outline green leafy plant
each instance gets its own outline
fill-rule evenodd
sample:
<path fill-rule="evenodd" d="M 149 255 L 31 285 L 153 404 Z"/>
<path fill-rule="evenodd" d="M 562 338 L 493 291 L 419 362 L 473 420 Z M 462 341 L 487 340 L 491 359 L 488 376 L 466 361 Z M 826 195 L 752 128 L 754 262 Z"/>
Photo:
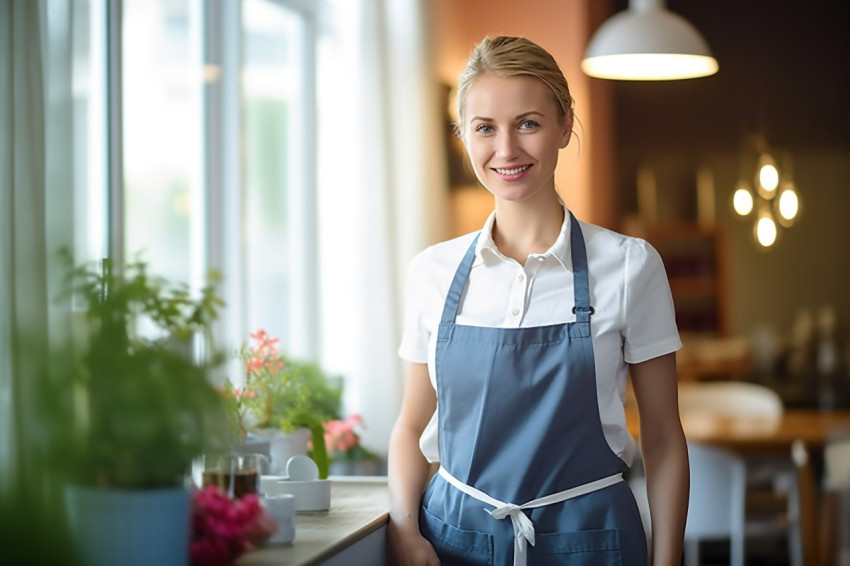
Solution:
<path fill-rule="evenodd" d="M 74 446 L 75 460 L 73 480 L 90 485 L 120 488 L 155 488 L 182 484 L 194 457 L 207 451 L 225 448 L 231 442 L 224 403 L 211 383 L 210 371 L 224 359 L 211 346 L 211 325 L 223 303 L 214 290 L 218 278 L 211 274 L 206 286 L 194 297 L 187 285 L 170 283 L 163 278 L 149 274 L 146 263 L 138 260 L 120 271 L 112 269 L 107 261 L 100 270 L 90 266 L 73 267 L 66 253 L 69 270 L 66 284 L 75 301 L 82 306 L 85 317 L 83 343 L 76 349 L 69 378 L 75 400 L 70 417 L 69 442 Z M 206 354 L 201 356 L 196 353 L 198 339 L 206 346 Z"/>
<path fill-rule="evenodd" d="M 249 429 L 272 428 L 290 432 L 298 428 L 308 428 L 311 432 L 311 456 L 319 468 L 320 477 L 327 477 L 329 465 L 323 425 L 328 421 L 338 418 L 341 395 L 341 387 L 328 378 L 316 363 L 299 361 L 287 358 L 278 351 L 278 338 L 272 338 L 262 329 L 251 334 L 252 343 L 243 345 L 237 356 L 243 362 L 245 370 L 244 383 L 238 388 L 229 379 L 221 390 L 228 403 L 232 420 L 243 439 Z"/>

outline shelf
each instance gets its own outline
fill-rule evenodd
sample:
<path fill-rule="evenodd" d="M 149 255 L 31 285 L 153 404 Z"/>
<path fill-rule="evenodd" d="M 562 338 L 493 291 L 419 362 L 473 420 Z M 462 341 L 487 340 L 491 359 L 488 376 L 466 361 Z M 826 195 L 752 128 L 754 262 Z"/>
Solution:
<path fill-rule="evenodd" d="M 719 230 L 702 227 L 689 223 L 678 223 L 653 227 L 647 233 L 647 239 L 660 254 L 665 266 L 676 311 L 676 319 L 680 332 L 722 337 L 726 335 L 725 296 L 724 275 L 727 260 L 722 236 Z"/>
<path fill-rule="evenodd" d="M 675 278 L 670 280 L 671 290 L 674 295 L 694 295 L 698 296 L 703 295 L 714 296 L 717 292 L 717 281 L 713 278 L 695 278 L 683 277 L 681 278 Z"/>

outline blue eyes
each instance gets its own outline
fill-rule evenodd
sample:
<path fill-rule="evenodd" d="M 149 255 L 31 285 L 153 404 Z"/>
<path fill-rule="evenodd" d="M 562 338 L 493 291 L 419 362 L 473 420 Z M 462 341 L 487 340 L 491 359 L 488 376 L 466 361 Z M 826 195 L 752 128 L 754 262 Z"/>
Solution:
<path fill-rule="evenodd" d="M 518 130 L 525 130 L 523 131 L 533 130 L 539 127 L 541 125 L 539 123 L 533 120 L 528 119 L 520 122 L 518 126 Z M 484 123 L 475 127 L 475 132 L 484 135 L 489 135 L 495 132 L 494 126 Z"/>

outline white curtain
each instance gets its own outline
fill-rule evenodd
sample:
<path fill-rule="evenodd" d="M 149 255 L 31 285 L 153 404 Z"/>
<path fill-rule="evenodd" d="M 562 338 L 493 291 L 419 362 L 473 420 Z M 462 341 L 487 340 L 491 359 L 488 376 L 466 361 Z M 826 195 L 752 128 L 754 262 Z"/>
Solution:
<path fill-rule="evenodd" d="M 446 181 L 438 87 L 433 77 L 427 40 L 429 16 L 427 0 L 341 0 L 325 3 L 319 52 L 319 179 L 320 269 L 322 317 L 322 366 L 346 376 L 344 404 L 347 412 L 362 414 L 365 424 L 364 445 L 383 455 L 400 405 L 405 370 L 396 353 L 400 336 L 402 287 L 407 263 L 418 250 L 445 235 Z"/>
<path fill-rule="evenodd" d="M 346 376 L 345 410 L 362 414 L 366 423 L 365 445 L 383 455 L 400 403 L 405 369 L 395 353 L 400 338 L 402 285 L 408 260 L 421 248 L 445 236 L 447 196 L 439 92 L 430 64 L 428 0 L 326 0 L 322 3 L 321 44 L 319 51 L 319 198 L 322 364 L 329 372 Z M 69 334 L 71 310 L 55 303 L 60 275 L 53 260 L 56 249 L 73 241 L 73 152 L 71 0 L 0 0 L 0 469 L 14 457 L 14 424 L 23 412 L 12 409 L 29 405 L 26 364 L 36 358 L 15 356 L 12 337 L 24 329 L 56 342 Z"/>
<path fill-rule="evenodd" d="M 25 447 L 18 444 L 23 433 L 34 434 L 37 423 L 28 421 L 35 400 L 37 371 L 50 344 L 66 340 L 70 335 L 70 307 L 57 302 L 62 275 L 56 256 L 58 249 L 72 243 L 73 205 L 71 157 L 71 138 L 72 110 L 70 68 L 70 0 L 0 0 L 0 476 L 11 470 L 10 463 L 26 468 Z M 37 336 L 35 343 L 20 340 Z"/>

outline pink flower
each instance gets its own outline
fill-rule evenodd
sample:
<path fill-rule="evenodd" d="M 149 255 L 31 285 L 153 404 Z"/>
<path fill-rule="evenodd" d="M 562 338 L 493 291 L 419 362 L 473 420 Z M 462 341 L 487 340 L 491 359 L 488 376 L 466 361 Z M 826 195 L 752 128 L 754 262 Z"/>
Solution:
<path fill-rule="evenodd" d="M 254 548 L 277 530 L 277 524 L 267 515 L 254 494 L 247 495 L 237 500 L 231 500 L 217 486 L 208 486 L 195 492 L 193 496 L 192 523 L 192 539 L 190 543 L 190 558 L 193 566 L 225 566 L 231 564 L 242 554 Z"/>
<path fill-rule="evenodd" d="M 265 360 L 261 358 L 253 358 L 246 361 L 245 370 L 249 374 L 258 372 L 263 368 L 265 364 Z"/>
<path fill-rule="evenodd" d="M 329 421 L 323 424 L 326 445 L 330 453 L 339 452 L 344 453 L 359 446 L 360 440 L 359 436 L 355 429 L 362 428 L 363 420 L 359 414 L 351 414 L 343 420 L 335 420 Z"/>
<path fill-rule="evenodd" d="M 276 343 L 280 340 L 277 338 L 271 339 L 264 330 L 260 329 L 255 332 L 250 334 L 250 337 L 254 339 L 257 343 L 256 350 L 252 348 L 251 351 L 255 351 L 259 354 L 273 356 L 278 354 Z"/>

